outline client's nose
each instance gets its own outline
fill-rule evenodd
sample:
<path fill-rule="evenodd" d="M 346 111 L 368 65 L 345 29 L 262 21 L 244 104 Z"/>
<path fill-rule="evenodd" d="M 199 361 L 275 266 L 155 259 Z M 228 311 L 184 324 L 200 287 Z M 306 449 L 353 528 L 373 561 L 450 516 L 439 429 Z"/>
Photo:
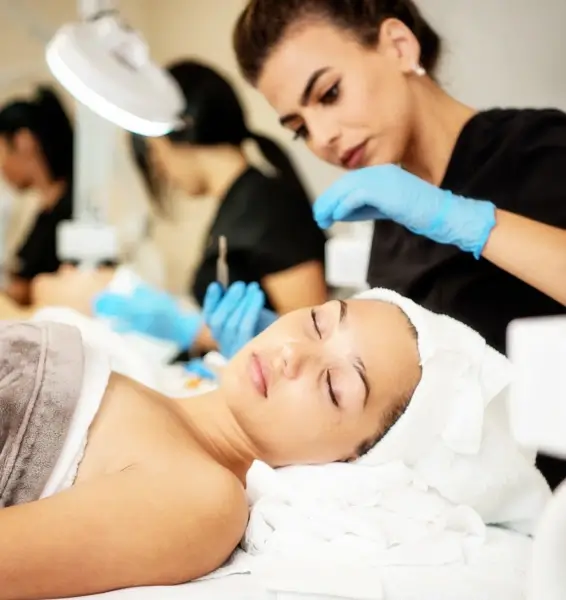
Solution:
<path fill-rule="evenodd" d="M 282 346 L 280 356 L 280 363 L 281 371 L 286 379 L 294 379 L 299 376 L 309 355 L 307 345 L 297 342 L 287 342 Z"/>

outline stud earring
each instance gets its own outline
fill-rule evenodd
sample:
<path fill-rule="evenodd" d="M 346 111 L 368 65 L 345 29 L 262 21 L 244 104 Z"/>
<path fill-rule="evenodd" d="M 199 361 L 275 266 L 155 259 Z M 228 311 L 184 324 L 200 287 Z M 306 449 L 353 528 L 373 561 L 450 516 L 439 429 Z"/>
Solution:
<path fill-rule="evenodd" d="M 419 64 L 420 65 L 416 65 L 413 67 L 413 71 L 415 74 L 416 75 L 420 77 L 424 76 L 426 74 L 426 70 Z"/>

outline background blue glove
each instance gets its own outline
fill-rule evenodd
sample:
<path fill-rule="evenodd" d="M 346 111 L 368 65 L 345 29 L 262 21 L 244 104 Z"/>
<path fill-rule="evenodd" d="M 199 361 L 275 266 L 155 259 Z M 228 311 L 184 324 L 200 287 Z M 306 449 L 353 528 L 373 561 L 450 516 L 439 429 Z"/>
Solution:
<path fill-rule="evenodd" d="M 272 311 L 265 309 L 265 296 L 258 283 L 246 285 L 242 282 L 237 282 L 231 285 L 225 293 L 220 284 L 214 282 L 208 286 L 203 305 L 203 317 L 219 347 L 221 354 L 226 358 L 231 358 L 250 340 L 273 323 L 279 317 Z"/>
<path fill-rule="evenodd" d="M 214 381 L 216 380 L 216 376 L 211 369 L 208 368 L 202 358 L 194 358 L 187 362 L 183 366 L 184 370 L 191 374 L 201 378 L 209 380 Z"/>
<path fill-rule="evenodd" d="M 96 297 L 93 303 L 93 314 L 98 317 L 109 318 L 112 322 L 114 330 L 124 333 L 133 331 L 157 338 L 174 342 L 182 349 L 189 349 L 203 324 L 203 319 L 199 313 L 186 313 L 174 298 L 164 291 L 154 289 L 145 284 L 139 284 L 131 295 L 125 295 L 109 292 L 104 292 Z"/>
<path fill-rule="evenodd" d="M 316 200 L 313 209 L 315 219 L 321 228 L 327 228 L 337 221 L 352 221 L 389 219 L 402 225 L 414 233 L 425 236 L 438 243 L 455 245 L 479 258 L 495 222 L 495 206 L 489 202 L 465 198 L 439 188 L 394 165 L 383 165 L 364 168 L 349 172 L 335 183 Z"/>

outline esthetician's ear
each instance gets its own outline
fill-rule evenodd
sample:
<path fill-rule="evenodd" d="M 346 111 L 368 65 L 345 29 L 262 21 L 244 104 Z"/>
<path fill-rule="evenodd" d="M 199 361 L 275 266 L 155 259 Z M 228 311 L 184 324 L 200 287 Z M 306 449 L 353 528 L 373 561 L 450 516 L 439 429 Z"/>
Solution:
<path fill-rule="evenodd" d="M 419 42 L 412 31 L 402 22 L 397 19 L 391 18 L 386 20 L 381 24 L 380 32 L 378 50 L 385 56 L 395 61 L 401 72 L 407 74 L 415 72 L 415 65 L 420 64 L 420 55 L 421 51 Z"/>

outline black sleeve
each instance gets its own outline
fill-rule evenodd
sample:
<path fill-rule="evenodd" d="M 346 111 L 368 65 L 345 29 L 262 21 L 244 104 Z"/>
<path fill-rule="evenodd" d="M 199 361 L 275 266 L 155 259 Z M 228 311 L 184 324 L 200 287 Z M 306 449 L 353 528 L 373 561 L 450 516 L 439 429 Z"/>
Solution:
<path fill-rule="evenodd" d="M 258 279 L 299 265 L 311 261 L 319 261 L 324 264 L 325 235 L 319 228 L 313 218 L 311 205 L 306 197 L 298 195 L 281 180 L 271 179 L 254 191 L 253 200 L 253 226 L 247 228 L 250 233 L 249 260 L 251 269 L 257 273 Z"/>
<path fill-rule="evenodd" d="M 517 149 L 517 158 L 515 166 L 515 196 L 512 200 L 513 204 L 509 207 L 501 206 L 500 207 L 540 222 L 566 229 L 566 114 L 553 110 L 540 112 L 540 118 L 533 121 L 524 134 L 521 147 Z"/>
<path fill-rule="evenodd" d="M 42 273 L 51 273 L 57 271 L 60 265 L 57 255 L 56 244 L 56 232 L 60 219 L 53 218 L 53 215 L 48 213 L 40 213 L 37 218 L 36 221 L 27 238 L 23 243 L 17 252 L 16 258 L 16 264 L 12 270 L 12 274 L 23 279 L 30 280 Z"/>

